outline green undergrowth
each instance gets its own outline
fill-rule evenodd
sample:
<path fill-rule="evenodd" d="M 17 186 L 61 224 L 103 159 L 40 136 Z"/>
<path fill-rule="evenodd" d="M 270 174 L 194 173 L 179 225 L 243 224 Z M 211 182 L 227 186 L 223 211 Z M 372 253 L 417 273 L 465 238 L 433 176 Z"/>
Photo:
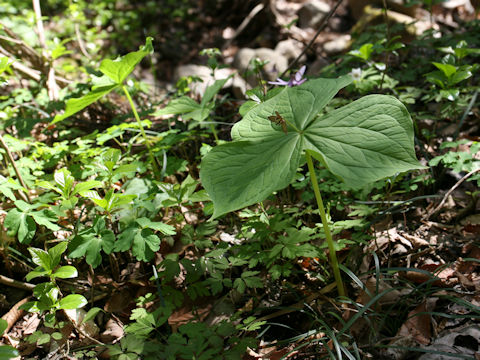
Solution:
<path fill-rule="evenodd" d="M 86 311 L 83 323 L 104 321 L 102 288 L 74 286 L 68 279 L 77 278 L 91 282 L 109 280 L 131 290 L 135 281 L 125 269 L 137 269 L 145 291 L 136 295 L 122 315 L 124 336 L 116 342 L 69 349 L 70 355 L 93 359 L 106 350 L 113 359 L 240 359 L 266 340 L 294 351 L 318 354 L 317 358 L 360 359 L 366 354 L 380 354 L 413 309 L 426 298 L 435 295 L 445 302 L 462 303 L 455 291 L 438 292 L 435 275 L 419 286 L 401 277 L 406 268 L 380 267 L 379 254 L 364 252 L 373 237 L 375 227 L 384 220 L 403 221 L 435 194 L 448 174 L 472 173 L 467 182 L 479 183 L 479 142 L 464 134 L 465 126 L 472 119 L 478 93 L 479 23 L 471 21 L 464 29 L 438 37 L 428 32 L 409 43 L 380 25 L 356 37 L 351 50 L 336 63 L 298 86 L 274 87 L 265 83 L 247 92 L 248 100 L 240 103 L 222 88 L 229 79 L 216 80 L 199 100 L 192 97 L 187 85 L 196 79 L 183 79 L 167 98 L 154 98 L 152 89 L 134 76 L 140 65 L 153 60 L 155 39 L 149 36 L 140 48 L 113 59 L 83 58 L 68 43 L 74 24 L 57 34 L 52 31 L 49 61 L 73 82 L 60 90 L 60 101 L 49 101 L 45 84 L 19 79 L 8 57 L 0 58 L 1 94 L 0 114 L 2 134 L 0 195 L 4 217 L 1 238 L 2 272 L 35 284 L 32 300 L 22 308 L 39 314 L 44 328 L 27 339 L 38 346 L 38 357 L 70 339 L 62 331 L 66 324 L 65 310 Z M 99 29 L 85 32 L 92 43 L 104 36 L 100 6 L 118 15 L 110 1 L 94 1 Z M 13 9 L 5 5 L 2 11 L 14 14 L 8 24 L 25 30 L 28 6 Z M 90 24 L 83 16 L 88 4 L 59 2 L 85 28 Z M 137 26 L 138 16 L 129 12 L 114 22 L 115 27 Z M 186 1 L 176 8 L 170 2 L 163 12 L 176 11 L 181 19 L 191 17 Z M 359 270 L 365 255 L 374 257 L 375 269 L 360 275 Z M 204 51 L 213 72 L 219 66 L 218 51 Z M 405 294 L 397 303 L 379 305 L 390 291 Z M 1 346 L 0 356 L 15 357 L 14 348 Z M 304 300 L 310 297 L 332 304 L 323 308 Z M 360 336 L 353 325 L 363 321 L 369 330 Z M 89 337 L 78 323 L 71 330 L 82 338 Z M 363 304 L 354 299 L 361 290 L 369 296 Z M 364 284 L 369 276 L 378 284 L 373 291 Z M 83 65 L 79 71 L 71 65 L 80 56 Z M 441 137 L 446 126 L 454 127 L 446 139 Z M 355 313 L 343 318 L 341 310 L 347 307 Z M 23 264 L 24 271 L 12 270 L 16 262 Z M 56 14 L 52 19 L 61 23 L 69 21 Z M 479 309 L 468 308 L 477 319 Z M 478 200 L 478 190 L 468 194 Z M 406 225 L 414 229 L 417 219 Z"/>

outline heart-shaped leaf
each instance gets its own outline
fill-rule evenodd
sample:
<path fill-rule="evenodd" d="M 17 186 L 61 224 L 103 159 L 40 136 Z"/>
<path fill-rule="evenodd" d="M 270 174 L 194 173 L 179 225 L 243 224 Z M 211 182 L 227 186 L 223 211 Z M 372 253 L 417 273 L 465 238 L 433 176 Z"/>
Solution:
<path fill-rule="evenodd" d="M 413 142 L 413 128 L 411 119 L 405 107 L 393 97 L 382 95 L 374 95 L 365 97 L 322 117 L 316 116 L 339 90 L 351 82 L 350 76 L 337 79 L 322 79 L 312 80 L 298 87 L 286 88 L 277 95 L 249 111 L 242 120 L 232 128 L 232 142 L 218 146 L 210 151 L 203 160 L 200 175 L 204 187 L 214 202 L 214 218 L 231 211 L 262 201 L 274 191 L 284 188 L 291 182 L 299 165 L 303 151 L 308 150 L 337 176 L 353 187 L 360 187 L 368 183 L 406 170 L 422 168 L 415 157 Z"/>
<path fill-rule="evenodd" d="M 101 98 L 116 88 L 121 86 L 126 77 L 132 72 L 135 67 L 144 57 L 153 52 L 152 37 L 147 37 L 145 45 L 141 47 L 138 51 L 130 53 L 124 56 L 114 60 L 106 59 L 101 62 L 99 70 L 107 77 L 102 77 L 92 89 L 89 93 L 79 98 L 70 99 L 66 101 L 66 109 L 64 113 L 56 115 L 52 123 L 53 124 L 59 122 L 83 109 Z"/>
<path fill-rule="evenodd" d="M 107 76 L 113 81 L 118 84 L 122 84 L 126 78 L 134 69 L 137 64 L 146 56 L 153 53 L 153 47 L 152 42 L 153 38 L 147 37 L 145 45 L 141 47 L 138 51 L 129 53 L 126 55 L 118 58 L 114 60 L 108 59 L 103 60 L 100 65 L 100 71 Z"/>

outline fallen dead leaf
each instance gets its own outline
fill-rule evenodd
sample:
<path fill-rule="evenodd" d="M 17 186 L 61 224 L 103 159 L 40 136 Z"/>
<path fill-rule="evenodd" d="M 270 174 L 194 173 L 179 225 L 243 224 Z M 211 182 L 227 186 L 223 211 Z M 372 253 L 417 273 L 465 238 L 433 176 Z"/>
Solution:
<path fill-rule="evenodd" d="M 100 335 L 100 339 L 102 342 L 109 343 L 121 338 L 124 336 L 123 325 L 124 324 L 119 324 L 116 320 L 112 319 L 109 319 L 105 325 L 105 329 Z"/>
<path fill-rule="evenodd" d="M 438 273 L 434 274 L 433 273 L 429 274 L 421 272 L 415 271 L 410 271 L 402 272 L 401 276 L 415 283 L 420 284 L 432 280 L 432 278 L 438 278 L 433 283 L 433 285 L 443 287 L 452 287 L 458 283 L 458 279 L 455 275 L 455 270 L 449 266 L 448 268 L 444 269 Z"/>
<path fill-rule="evenodd" d="M 431 340 L 431 319 L 430 315 L 426 314 L 427 310 L 427 304 L 425 300 L 423 303 L 422 303 L 409 313 L 406 321 L 402 325 L 399 331 L 398 336 L 408 337 L 409 336 L 413 338 L 418 344 L 423 345 L 428 345 Z"/>
<path fill-rule="evenodd" d="M 194 320 L 203 321 L 207 317 L 211 310 L 213 306 L 211 303 L 202 305 L 204 307 L 197 307 L 194 312 L 191 306 L 185 306 L 172 313 L 168 320 L 168 322 L 171 327 L 173 332 L 176 332 L 179 326 L 186 324 Z"/>

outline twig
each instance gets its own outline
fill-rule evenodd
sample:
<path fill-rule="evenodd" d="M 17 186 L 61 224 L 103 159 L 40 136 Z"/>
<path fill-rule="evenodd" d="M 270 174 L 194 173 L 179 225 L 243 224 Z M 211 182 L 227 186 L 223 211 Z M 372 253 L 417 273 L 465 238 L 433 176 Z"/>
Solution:
<path fill-rule="evenodd" d="M 28 190 L 28 188 L 25 183 L 18 169 L 10 151 L 1 134 L 0 135 L 0 144 L 6 152 L 7 158 L 10 163 L 14 169 L 14 170 L 21 185 L 27 190 Z M 30 199 L 28 193 L 25 193 L 21 191 L 19 191 L 20 196 L 27 202 L 30 203 Z"/>
<path fill-rule="evenodd" d="M 259 3 L 261 4 L 256 5 L 245 18 L 239 26 L 235 31 L 232 37 L 228 39 L 222 47 L 222 49 L 226 49 L 239 34 L 247 27 L 250 22 L 258 13 L 264 9 L 265 5 L 263 3 Z"/>
<path fill-rule="evenodd" d="M 34 289 L 35 285 L 33 284 L 20 281 L 13 279 L 10 278 L 3 275 L 0 275 L 0 284 L 1 284 L 21 289 L 30 291 Z"/>
<path fill-rule="evenodd" d="M 92 59 L 85 46 L 83 40 L 81 36 L 80 29 L 78 23 L 75 23 L 75 32 L 77 39 L 78 44 L 83 55 L 87 57 L 88 59 Z"/>
<path fill-rule="evenodd" d="M 454 190 L 460 186 L 464 181 L 473 175 L 478 172 L 480 172 L 480 169 L 476 169 L 471 171 L 464 176 L 459 180 L 457 182 L 443 197 L 442 201 L 440 203 L 434 210 L 429 212 L 423 220 L 428 220 L 430 217 L 441 209 L 447 200 Z"/>
<path fill-rule="evenodd" d="M 0 38 L 0 42 L 3 47 L 14 54 L 18 57 L 23 59 L 27 59 L 36 66 L 40 66 L 44 63 L 41 55 L 37 53 L 37 51 L 27 44 L 20 38 L 9 28 L 4 24 L 0 22 L 1 29 L 5 32 L 7 36 L 3 36 Z"/>
<path fill-rule="evenodd" d="M 312 46 L 316 39 L 328 24 L 328 20 L 332 17 L 343 0 L 338 0 L 334 7 L 333 8 L 322 20 L 317 31 L 313 37 L 299 55 L 289 64 L 287 68 L 279 77 L 280 78 L 281 78 L 290 70 L 294 67 L 302 56 L 306 53 L 308 49 Z"/>
<path fill-rule="evenodd" d="M 48 57 L 43 24 L 40 4 L 40 0 L 32 0 L 36 19 L 36 23 L 39 40 L 41 46 L 43 50 L 43 56 L 47 63 L 46 71 L 47 73 L 47 83 L 48 93 L 50 100 L 57 100 L 59 97 L 59 89 L 55 79 L 55 74 L 53 64 L 54 61 Z"/>
<path fill-rule="evenodd" d="M 1 54 L 9 58 L 11 62 L 11 66 L 17 71 L 22 73 L 31 79 L 37 82 L 41 82 L 41 72 L 37 70 L 32 69 L 21 63 L 17 60 L 15 56 L 4 48 L 5 47 L 0 46 L 0 54 Z M 61 83 L 65 86 L 72 83 L 72 81 L 66 79 L 61 77 L 55 76 L 55 80 Z M 23 42 L 18 46 L 23 49 L 28 49 Z M 17 40 L 8 40 L 17 43 Z M 1 41 L 5 39 L 0 38 Z"/>
<path fill-rule="evenodd" d="M 98 345 L 105 346 L 105 343 L 102 342 L 96 339 L 91 336 L 85 331 L 81 328 L 81 323 L 79 324 L 75 321 L 69 316 L 65 314 L 66 316 L 70 321 L 78 333 L 90 340 Z"/>
<path fill-rule="evenodd" d="M 284 315 L 292 312 L 297 311 L 302 309 L 305 303 L 309 303 L 315 300 L 319 297 L 332 290 L 336 287 L 336 283 L 332 283 L 321 289 L 321 290 L 310 295 L 305 299 L 294 304 L 285 309 L 280 310 L 275 312 L 271 314 L 266 315 L 255 320 L 255 322 L 264 321 Z"/>

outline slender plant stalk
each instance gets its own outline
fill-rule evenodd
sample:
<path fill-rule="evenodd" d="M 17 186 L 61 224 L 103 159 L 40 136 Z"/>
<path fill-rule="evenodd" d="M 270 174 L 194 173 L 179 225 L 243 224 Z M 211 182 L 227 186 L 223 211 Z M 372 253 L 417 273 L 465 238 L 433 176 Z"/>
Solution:
<path fill-rule="evenodd" d="M 214 136 L 215 140 L 217 144 L 219 143 L 219 139 L 215 128 L 214 124 L 210 124 L 210 128 Z"/>
<path fill-rule="evenodd" d="M 6 153 L 6 157 L 8 161 L 12 166 L 22 187 L 28 192 L 28 188 L 22 177 L 20 172 L 16 165 L 15 160 L 14 160 L 9 148 L 4 140 L 2 135 L 0 133 L 0 146 L 4 149 Z M 21 191 L 17 191 L 22 198 L 24 200 L 28 203 L 30 203 L 30 199 L 28 193 L 29 192 L 25 193 Z"/>
<path fill-rule="evenodd" d="M 307 149 L 306 154 L 306 158 L 312 184 L 323 226 L 329 250 L 330 256 L 330 260 L 331 266 L 333 270 L 334 276 L 337 286 L 339 296 L 345 296 L 345 292 L 343 282 L 341 276 L 337 258 L 333 239 L 328 225 L 328 221 L 326 215 L 325 210 L 319 188 L 311 155 Z"/>
<path fill-rule="evenodd" d="M 131 108 L 133 112 L 135 118 L 140 128 L 140 131 L 143 138 L 151 159 L 154 170 L 155 176 L 159 176 L 160 172 L 160 170 L 157 163 L 152 151 L 150 142 L 146 134 L 137 111 L 134 103 L 132 99 L 128 90 L 125 85 L 122 85 L 122 88 L 129 102 Z"/>

